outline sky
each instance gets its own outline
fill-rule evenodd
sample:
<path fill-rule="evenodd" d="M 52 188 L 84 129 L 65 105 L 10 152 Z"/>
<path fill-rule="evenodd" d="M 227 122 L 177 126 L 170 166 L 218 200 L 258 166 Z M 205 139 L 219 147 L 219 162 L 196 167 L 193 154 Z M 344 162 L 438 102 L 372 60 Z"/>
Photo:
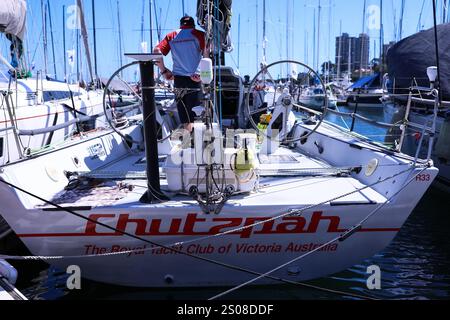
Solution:
<path fill-rule="evenodd" d="M 355 37 L 363 31 L 371 36 L 371 58 L 379 54 L 380 22 L 379 8 L 380 0 L 366 0 L 366 9 L 364 13 L 364 0 L 266 0 L 267 52 L 266 59 L 268 63 L 287 58 L 297 60 L 312 65 L 329 60 L 334 61 L 335 53 L 335 38 L 341 30 Z M 100 77 L 108 77 L 122 64 L 129 62 L 126 58 L 119 59 L 119 18 L 122 32 L 122 52 L 140 52 L 142 11 L 144 14 L 144 40 L 150 43 L 149 10 L 149 0 L 95 0 L 98 67 Z M 262 59 L 263 27 L 263 0 L 233 0 L 232 35 L 235 50 L 226 56 L 226 64 L 238 70 L 241 75 L 250 74 L 253 78 Z M 64 79 L 63 27 L 66 27 L 66 51 L 76 47 L 76 32 L 69 29 L 74 15 L 71 6 L 77 1 L 71 0 L 49 0 L 52 18 L 53 32 L 48 31 L 48 73 L 53 74 L 56 65 L 56 78 Z M 28 60 L 32 62 L 37 70 L 44 70 L 44 63 L 41 0 L 27 0 L 28 8 L 27 20 L 28 26 L 25 44 Z M 185 13 L 195 16 L 197 0 L 153 0 L 157 15 L 153 10 L 154 30 L 156 25 L 155 20 L 161 25 L 163 36 L 178 27 L 180 17 Z M 433 27 L 432 0 L 405 0 L 402 38 L 411 35 L 422 29 Z M 399 30 L 402 0 L 383 0 L 383 22 L 385 43 L 399 39 Z M 89 31 L 89 43 L 93 52 L 92 19 L 92 0 L 84 0 L 85 16 Z M 1 52 L 7 57 L 9 43 L 2 34 L 0 45 Z M 314 37 L 315 29 L 318 40 L 319 55 L 314 54 Z M 443 0 L 438 0 L 438 16 L 442 16 Z M 156 45 L 158 36 L 155 29 L 152 36 Z M 55 49 L 55 60 L 53 60 L 51 34 Z M 83 57 L 82 68 L 87 75 L 86 62 Z M 65 6 L 65 21 L 63 17 L 63 6 Z M 166 62 L 170 67 L 170 56 Z"/>

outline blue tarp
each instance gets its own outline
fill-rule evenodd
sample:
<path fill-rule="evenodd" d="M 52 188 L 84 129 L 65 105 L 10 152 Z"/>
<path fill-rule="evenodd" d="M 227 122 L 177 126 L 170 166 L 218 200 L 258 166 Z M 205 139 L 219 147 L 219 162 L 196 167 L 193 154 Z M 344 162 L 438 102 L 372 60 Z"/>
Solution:
<path fill-rule="evenodd" d="M 381 83 L 380 79 L 380 75 L 381 74 L 377 73 L 360 79 L 352 85 L 349 89 L 355 89 L 374 88 L 380 88 L 380 83 Z"/>

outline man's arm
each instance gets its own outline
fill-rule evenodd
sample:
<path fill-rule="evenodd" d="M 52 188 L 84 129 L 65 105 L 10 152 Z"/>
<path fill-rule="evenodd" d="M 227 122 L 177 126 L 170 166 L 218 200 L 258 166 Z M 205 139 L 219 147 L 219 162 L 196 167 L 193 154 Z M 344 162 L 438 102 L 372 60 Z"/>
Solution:
<path fill-rule="evenodd" d="M 167 68 L 164 63 L 164 59 L 162 58 L 155 62 L 155 64 L 159 67 L 161 75 L 163 75 L 166 80 L 173 80 L 173 76 L 172 72 L 168 69 Z M 158 46 L 153 49 L 153 53 L 157 54 L 161 54 L 162 53 L 159 47 Z"/>
<path fill-rule="evenodd" d="M 162 73 L 166 68 L 164 63 L 164 59 L 162 58 L 155 62 L 155 64 L 159 67 L 159 68 Z M 156 54 L 162 54 L 162 53 L 159 47 L 157 46 L 153 49 L 153 53 Z"/>

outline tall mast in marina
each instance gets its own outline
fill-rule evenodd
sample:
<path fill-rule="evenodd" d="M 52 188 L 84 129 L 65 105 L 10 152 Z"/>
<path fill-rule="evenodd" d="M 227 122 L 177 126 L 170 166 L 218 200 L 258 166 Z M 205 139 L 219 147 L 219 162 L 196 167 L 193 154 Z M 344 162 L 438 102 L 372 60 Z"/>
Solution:
<path fill-rule="evenodd" d="M 331 57 L 331 48 L 330 44 L 331 38 L 331 28 L 333 23 L 332 22 L 332 7 L 331 0 L 329 0 L 328 20 L 328 37 L 327 48 L 328 56 L 327 60 L 328 72 L 327 71 L 328 82 L 327 80 L 328 84 L 331 80 L 331 67 L 330 63 Z"/>
<path fill-rule="evenodd" d="M 305 55 L 304 59 L 306 64 L 309 65 L 309 48 L 308 44 L 309 38 L 308 32 L 305 28 L 305 40 L 304 38 Z"/>
<path fill-rule="evenodd" d="M 290 22 L 289 15 L 289 6 L 290 2 L 289 0 L 285 0 L 287 1 L 286 6 L 286 28 L 285 32 L 286 36 L 285 40 L 286 42 L 286 57 L 288 61 L 290 57 L 289 46 L 289 26 Z"/>
<path fill-rule="evenodd" d="M 76 30 L 76 49 L 77 67 L 77 79 L 78 83 L 81 83 L 81 70 L 80 47 L 80 33 L 78 27 Z M 77 13 L 78 15 L 78 12 Z"/>
<path fill-rule="evenodd" d="M 266 0 L 263 0 L 263 54 L 262 61 L 265 65 L 267 59 L 266 52 L 267 47 L 266 36 Z"/>
<path fill-rule="evenodd" d="M 258 71 L 260 66 L 259 65 L 260 60 L 259 53 L 259 40 L 260 42 L 259 35 L 259 0 L 256 0 L 256 70 Z"/>
<path fill-rule="evenodd" d="M 317 61 L 316 46 L 316 10 L 314 7 L 313 22 L 313 66 L 315 70 L 316 72 L 317 70 L 317 64 L 316 59 Z"/>
<path fill-rule="evenodd" d="M 119 49 L 119 61 L 121 67 L 123 65 L 122 50 L 122 32 L 121 28 L 120 9 L 120 5 L 119 0 L 117 0 L 117 10 L 118 28 L 118 35 L 119 41 L 118 45 Z M 123 73 L 121 73 L 121 76 L 123 76 Z"/>
<path fill-rule="evenodd" d="M 316 70 L 319 70 L 320 64 L 320 40 L 321 14 L 321 0 L 319 0 L 318 7 L 318 14 L 317 33 L 317 61 Z"/>
<path fill-rule="evenodd" d="M 63 35 L 63 51 L 64 75 L 64 79 L 67 83 L 67 63 L 66 36 L 66 23 L 65 25 L 66 18 L 65 20 L 66 7 L 67 6 L 63 5 L 63 31 L 62 29 Z"/>
<path fill-rule="evenodd" d="M 442 0 L 444 1 L 443 4 L 443 11 L 442 20 L 442 24 L 445 24 L 447 21 L 448 17 L 448 13 L 449 5 L 448 0 Z"/>
<path fill-rule="evenodd" d="M 342 49 L 342 19 L 340 22 L 340 35 L 338 39 L 339 39 L 338 53 L 337 74 L 337 81 L 340 81 L 341 77 L 341 67 Z"/>
<path fill-rule="evenodd" d="M 144 32 L 145 18 L 145 1 L 147 0 L 142 0 L 142 6 L 141 23 L 141 30 L 140 28 L 141 34 L 141 42 L 142 44 L 145 40 Z"/>
<path fill-rule="evenodd" d="M 362 37 L 360 37 L 360 48 L 361 52 L 360 57 L 359 76 L 361 79 L 362 75 L 364 51 L 364 42 Z M 362 33 L 363 35 L 365 31 L 366 7 L 366 0 L 364 0 L 363 13 Z"/>
<path fill-rule="evenodd" d="M 157 9 L 156 0 L 153 0 L 153 7 L 155 15 L 155 20 L 157 32 L 158 40 L 159 43 L 161 40 L 161 27 L 160 23 L 158 19 L 158 14 Z"/>
<path fill-rule="evenodd" d="M 87 59 L 87 61 L 91 83 L 95 83 L 91 58 L 90 49 L 88 41 L 88 35 L 83 6 L 82 0 L 77 0 L 78 7 L 80 11 L 79 18 L 80 16 L 81 33 L 83 40 L 83 42 Z"/>
<path fill-rule="evenodd" d="M 94 64 L 95 76 L 97 80 L 98 78 L 98 69 L 97 50 L 97 44 L 96 27 L 96 23 L 95 4 L 95 0 L 92 0 L 92 13 L 93 33 L 93 37 L 94 57 Z"/>
<path fill-rule="evenodd" d="M 47 39 L 47 18 L 46 9 L 47 11 L 46 5 L 43 0 L 41 0 L 42 21 L 43 39 L 44 61 L 44 70 L 46 77 L 48 74 L 48 58 Z"/>
<path fill-rule="evenodd" d="M 53 31 L 53 25 L 51 11 L 50 2 L 51 1 L 47 0 L 48 16 L 49 20 L 50 32 L 51 43 L 52 47 L 52 51 L 53 65 L 54 77 L 57 78 L 56 55 L 55 57 L 55 47 Z"/>
<path fill-rule="evenodd" d="M 384 56 L 384 35 L 383 16 L 383 0 L 380 0 L 380 72 L 381 76 L 383 76 L 383 72 Z"/>
<path fill-rule="evenodd" d="M 149 26 L 150 32 L 150 47 L 152 51 L 153 49 L 153 13 L 152 15 L 153 0 L 149 0 L 149 20 L 150 28 Z"/>
<path fill-rule="evenodd" d="M 237 65 L 238 71 L 240 68 L 240 56 L 241 38 L 241 16 L 239 13 L 238 18 L 238 52 Z"/>
<path fill-rule="evenodd" d="M 402 0 L 401 6 L 400 21 L 399 30 L 398 39 L 396 40 L 401 40 L 403 35 L 403 21 L 405 5 L 405 0 Z M 435 0 L 433 0 L 434 3 Z"/>
<path fill-rule="evenodd" d="M 348 72 L 350 79 L 352 76 L 352 53 L 351 55 L 352 51 L 352 43 L 351 39 L 349 39 L 349 43 L 348 60 Z"/>

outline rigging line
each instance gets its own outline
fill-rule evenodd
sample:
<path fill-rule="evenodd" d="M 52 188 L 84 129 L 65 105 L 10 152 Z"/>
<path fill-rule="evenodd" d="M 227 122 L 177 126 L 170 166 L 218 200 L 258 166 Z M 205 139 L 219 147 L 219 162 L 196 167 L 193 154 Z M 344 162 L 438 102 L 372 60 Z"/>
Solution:
<path fill-rule="evenodd" d="M 422 18 L 425 4 L 427 0 L 423 0 L 423 1 L 419 17 L 419 19 L 417 27 L 417 32 L 419 32 L 421 30 L 422 26 Z"/>
<path fill-rule="evenodd" d="M 238 271 L 259 276 L 261 276 L 261 273 L 252 270 L 237 266 L 221 262 L 206 258 L 196 255 L 187 253 L 177 249 L 165 246 L 129 233 L 112 227 L 106 224 L 91 219 L 75 212 L 69 209 L 61 207 L 57 204 L 51 202 L 29 192 L 2 179 L 0 179 L 0 183 L 7 185 L 12 188 L 23 193 L 27 194 L 32 197 L 44 202 L 61 210 L 76 216 L 82 219 L 96 224 L 105 228 L 144 242 L 152 245 L 155 247 L 165 249 L 175 253 L 213 264 L 219 266 L 229 269 Z M 292 284 L 294 282 L 287 282 L 287 280 L 269 275 L 267 278 L 273 280 Z M 313 288 L 311 285 L 303 284 L 299 282 L 298 285 L 303 286 L 307 286 Z M 358 296 L 350 293 L 345 293 L 345 295 L 354 296 Z M 366 299 L 370 299 L 372 298 L 360 296 L 358 297 Z"/>
<path fill-rule="evenodd" d="M 53 26 L 53 22 L 51 13 L 50 0 L 47 0 L 48 14 L 49 21 L 50 27 L 50 35 L 52 48 L 53 66 L 54 70 L 54 74 L 55 80 L 57 77 L 57 67 L 55 51 L 54 33 Z"/>
<path fill-rule="evenodd" d="M 433 6 L 434 26 L 434 30 L 435 48 L 436 62 L 438 78 L 438 84 L 437 88 L 439 89 L 439 98 L 438 96 L 439 102 L 439 106 L 441 106 L 442 100 L 442 93 L 443 95 L 441 88 L 442 84 L 441 79 L 440 60 L 439 45 L 438 36 L 437 17 L 436 0 L 432 0 L 433 2 Z"/>
<path fill-rule="evenodd" d="M 282 269 L 311 255 L 319 251 L 327 246 L 339 241 L 343 242 L 353 236 L 357 231 L 361 229 L 363 224 L 368 221 L 371 217 L 375 216 L 387 203 L 389 203 L 413 181 L 422 173 L 428 168 L 423 168 L 420 172 L 415 175 L 398 191 L 390 197 L 388 201 L 385 202 L 378 207 L 374 210 L 365 218 L 359 223 L 350 230 L 344 234 L 331 240 L 325 244 L 286 263 L 259 276 L 229 290 L 228 290 L 209 299 L 209 301 L 218 299 L 224 296 L 236 291 L 257 281 Z"/>

